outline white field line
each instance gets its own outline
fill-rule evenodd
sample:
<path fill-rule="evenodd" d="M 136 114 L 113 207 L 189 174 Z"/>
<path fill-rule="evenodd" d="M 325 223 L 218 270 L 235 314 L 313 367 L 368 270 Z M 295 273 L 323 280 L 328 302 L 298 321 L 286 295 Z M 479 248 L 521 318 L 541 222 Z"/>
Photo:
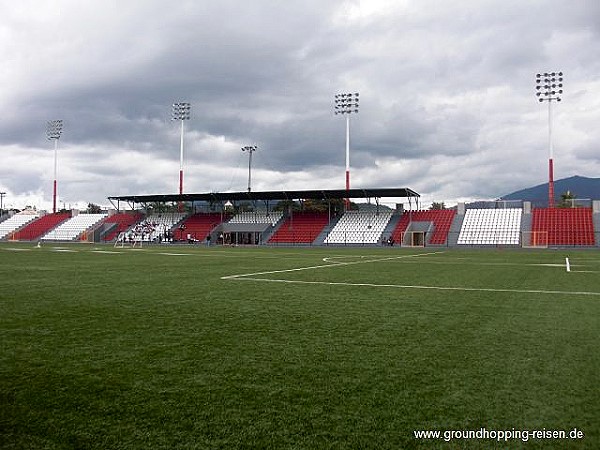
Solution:
<path fill-rule="evenodd" d="M 238 280 L 268 282 L 294 284 L 326 285 L 337 286 L 362 287 L 377 287 L 407 289 L 434 290 L 449 291 L 476 292 L 514 293 L 535 294 L 567 295 L 600 296 L 600 292 L 572 291 L 540 290 L 516 289 L 477 288 L 461 287 L 428 286 L 422 285 L 379 284 L 371 283 L 332 282 L 276 279 L 247 277 L 229 278 Z"/>
<path fill-rule="evenodd" d="M 560 295 L 600 296 L 600 292 L 523 289 L 484 288 L 437 286 L 415 285 L 388 284 L 366 283 L 337 282 L 294 280 L 263 278 L 257 276 L 281 273 L 288 273 L 301 271 L 343 266 L 362 264 L 434 255 L 444 253 L 444 251 L 407 255 L 403 255 L 373 259 L 361 259 L 357 261 L 343 262 L 333 262 L 330 264 L 318 265 L 296 268 L 233 275 L 221 277 L 224 280 L 238 280 L 293 284 L 318 285 L 361 287 L 377 287 L 403 289 L 437 290 L 444 291 L 512 293 L 533 294 Z M 559 267 L 564 267 L 564 264 L 525 264 L 532 266 Z M 338 257 L 331 257 L 329 258 L 323 258 L 323 261 L 331 261 Z"/>
<path fill-rule="evenodd" d="M 445 253 L 441 251 L 439 252 L 433 252 L 408 255 L 401 255 L 389 257 L 374 259 L 335 263 L 287 269 L 240 274 L 225 276 L 220 278 L 224 280 L 229 279 L 237 279 L 249 277 L 253 277 L 259 275 L 264 275 L 280 273 L 298 272 L 299 271 L 319 269 L 342 266 L 370 263 L 396 259 L 409 258 Z"/>
<path fill-rule="evenodd" d="M 479 266 L 490 266 L 513 267 L 536 267 L 565 268 L 565 263 L 515 263 L 493 262 L 485 262 L 474 260 L 470 260 L 466 258 L 457 258 L 457 260 L 461 260 L 461 265 L 464 266 L 470 265 Z M 443 259 L 440 258 L 436 259 L 428 259 L 424 264 L 434 265 L 456 265 L 456 261 L 451 259 Z M 405 260 L 400 262 L 403 264 L 423 264 L 422 262 Z M 584 267 L 588 264 L 576 264 L 570 263 L 571 268 L 576 267 Z M 323 258 L 324 261 L 332 261 L 338 258 L 336 257 L 329 258 Z M 582 270 L 570 270 L 573 272 L 585 272 Z M 362 262 L 372 262 L 370 261 L 359 261 Z"/>

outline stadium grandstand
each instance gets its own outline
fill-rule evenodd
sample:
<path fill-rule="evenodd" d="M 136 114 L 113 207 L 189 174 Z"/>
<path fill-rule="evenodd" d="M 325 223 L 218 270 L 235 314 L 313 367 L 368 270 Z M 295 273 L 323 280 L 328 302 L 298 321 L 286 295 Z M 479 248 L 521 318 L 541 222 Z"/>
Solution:
<path fill-rule="evenodd" d="M 87 214 L 75 211 L 52 214 L 34 213 L 5 215 L 0 222 L 0 240 L 25 241 L 60 241 L 164 243 L 199 243 L 223 245 L 377 246 L 418 247 L 600 247 L 600 200 L 593 200 L 588 206 L 539 208 L 526 201 L 507 201 L 477 202 L 469 205 L 462 203 L 453 208 L 424 210 L 419 208 L 419 194 L 408 188 L 379 189 L 319 190 L 208 193 L 202 194 L 177 194 L 108 197 L 115 209 L 101 214 Z M 406 199 L 408 204 L 398 202 L 394 209 L 380 203 L 385 198 Z M 180 212 L 174 205 L 186 204 L 186 212 Z M 165 205 L 164 211 L 156 211 L 156 205 Z"/>

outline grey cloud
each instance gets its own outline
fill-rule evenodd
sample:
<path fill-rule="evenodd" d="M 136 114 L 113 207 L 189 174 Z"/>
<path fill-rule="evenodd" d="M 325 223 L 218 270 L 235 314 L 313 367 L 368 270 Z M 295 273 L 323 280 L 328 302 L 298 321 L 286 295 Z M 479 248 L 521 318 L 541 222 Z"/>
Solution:
<path fill-rule="evenodd" d="M 222 168 L 231 171 L 241 163 L 240 145 L 259 144 L 255 168 L 276 175 L 304 172 L 301 178 L 319 187 L 325 171 L 338 166 L 343 186 L 345 120 L 333 115 L 333 94 L 343 91 L 361 91 L 360 113 L 351 118 L 351 161 L 354 180 L 375 180 L 388 185 L 399 183 L 443 197 L 496 196 L 544 180 L 546 111 L 534 101 L 533 78 L 536 71 L 563 67 L 570 83 L 556 118 L 556 140 L 570 138 L 574 162 L 562 163 L 557 152 L 557 165 L 584 172 L 597 165 L 595 124 L 600 118 L 592 99 L 598 84 L 600 7 L 592 2 L 457 1 L 430 0 L 387 3 L 388 10 L 377 11 L 377 3 L 321 1 L 255 2 L 186 1 L 166 6 L 159 1 L 93 2 L 87 6 L 62 0 L 50 14 L 35 2 L 29 1 L 30 17 L 19 15 L 16 9 L 7 15 L 7 63 L 0 87 L 3 113 L 0 123 L 0 148 L 16 165 L 15 148 L 29 155 L 35 170 L 0 165 L 0 187 L 18 193 L 46 189 L 49 176 L 47 161 L 51 147 L 44 134 L 45 120 L 60 118 L 66 122 L 61 147 L 78 155 L 60 161 L 68 197 L 103 202 L 109 194 L 172 191 L 178 165 L 178 127 L 170 119 L 170 104 L 175 101 L 192 102 L 192 119 L 186 123 L 186 161 L 191 169 Z M 388 173 L 380 161 L 406 161 L 413 173 Z M 210 169 L 198 186 L 224 185 Z"/>

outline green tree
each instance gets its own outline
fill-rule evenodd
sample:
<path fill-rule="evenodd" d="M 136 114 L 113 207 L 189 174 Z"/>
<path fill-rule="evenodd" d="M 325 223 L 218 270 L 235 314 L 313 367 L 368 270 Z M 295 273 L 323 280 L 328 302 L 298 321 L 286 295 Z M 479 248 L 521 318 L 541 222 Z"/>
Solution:
<path fill-rule="evenodd" d="M 102 208 L 100 206 L 93 203 L 88 203 L 88 205 L 86 211 L 89 214 L 98 214 L 102 212 Z"/>
<path fill-rule="evenodd" d="M 179 208 L 177 204 L 174 203 L 154 202 L 147 205 L 146 211 L 150 214 L 158 214 L 172 212 L 178 212 Z M 185 211 L 189 210 L 189 205 L 185 203 Z"/>
<path fill-rule="evenodd" d="M 570 208 L 574 206 L 574 201 L 572 201 L 576 198 L 574 193 L 573 193 L 569 190 L 568 190 L 562 194 L 561 195 L 561 199 L 557 205 L 558 208 Z"/>
<path fill-rule="evenodd" d="M 430 208 L 428 209 L 433 210 L 445 210 L 446 208 L 445 203 L 443 202 L 433 202 Z"/>
<path fill-rule="evenodd" d="M 291 206 L 293 211 L 297 211 L 301 208 L 300 207 L 298 203 L 292 200 L 281 200 L 274 206 L 273 210 L 276 211 L 282 211 L 287 212 Z"/>

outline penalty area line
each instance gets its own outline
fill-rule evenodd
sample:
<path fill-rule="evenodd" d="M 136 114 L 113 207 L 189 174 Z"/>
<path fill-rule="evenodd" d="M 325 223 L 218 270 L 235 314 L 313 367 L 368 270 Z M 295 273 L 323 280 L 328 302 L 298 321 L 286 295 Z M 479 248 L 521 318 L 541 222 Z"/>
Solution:
<path fill-rule="evenodd" d="M 530 294 L 562 295 L 581 296 L 600 296 L 600 292 L 572 291 L 543 290 L 527 289 L 512 289 L 490 288 L 479 288 L 461 287 L 439 286 L 411 285 L 389 284 L 339 282 L 312 281 L 300 280 L 271 279 L 267 278 L 243 277 L 229 278 L 231 279 L 249 281 L 267 282 L 293 284 L 318 285 L 340 286 L 353 287 L 380 287 L 385 288 L 408 289 L 431 290 L 473 292 L 515 293 Z"/>
<path fill-rule="evenodd" d="M 420 257 L 444 253 L 444 251 L 435 251 L 437 252 L 432 252 L 406 255 L 402 255 L 373 259 L 353 261 L 343 262 L 332 262 L 329 264 L 316 265 L 296 268 L 267 271 L 251 273 L 230 275 L 221 277 L 222 280 L 247 278 L 248 277 L 253 277 L 259 275 L 266 275 L 280 273 L 296 272 L 301 271 L 327 268 L 362 264 L 387 261 L 396 259 Z"/>

